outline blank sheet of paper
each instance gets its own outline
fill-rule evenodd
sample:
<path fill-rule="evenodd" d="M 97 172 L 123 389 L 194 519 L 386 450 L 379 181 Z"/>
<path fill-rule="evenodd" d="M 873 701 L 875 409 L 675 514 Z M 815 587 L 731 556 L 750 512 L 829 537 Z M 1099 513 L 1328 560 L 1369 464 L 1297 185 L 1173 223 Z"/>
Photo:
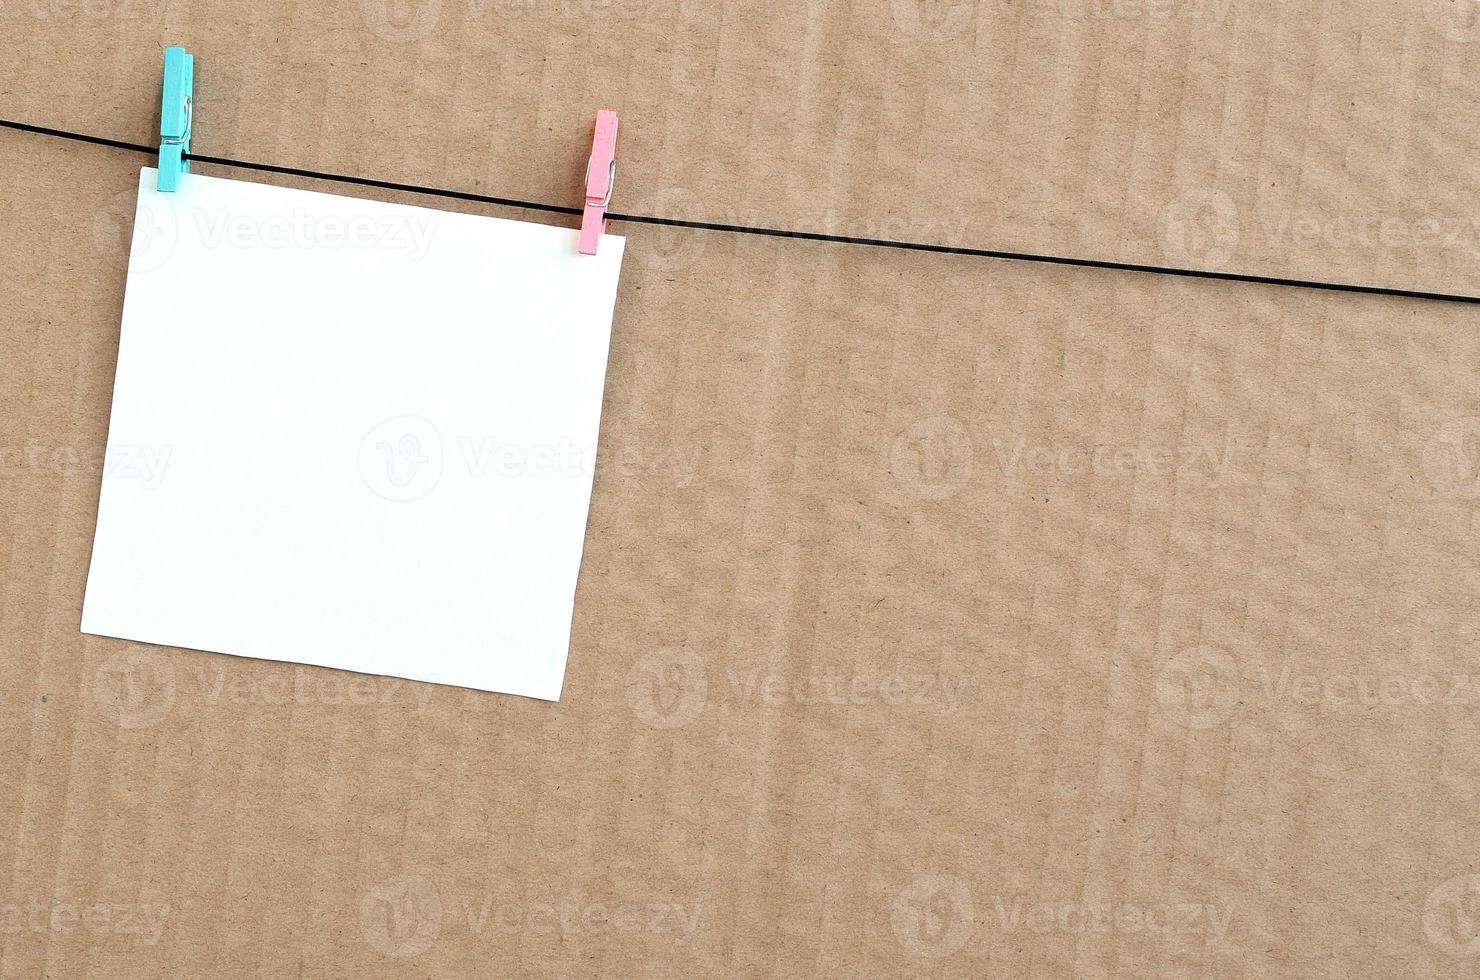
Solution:
<path fill-rule="evenodd" d="M 561 690 L 591 488 L 612 316 L 624 239 L 605 235 L 596 257 L 576 254 L 576 231 L 189 174 L 176 194 L 157 194 L 152 168 L 141 177 L 98 519 L 82 617 L 85 633 L 244 656 L 332 667 L 556 700 Z"/>

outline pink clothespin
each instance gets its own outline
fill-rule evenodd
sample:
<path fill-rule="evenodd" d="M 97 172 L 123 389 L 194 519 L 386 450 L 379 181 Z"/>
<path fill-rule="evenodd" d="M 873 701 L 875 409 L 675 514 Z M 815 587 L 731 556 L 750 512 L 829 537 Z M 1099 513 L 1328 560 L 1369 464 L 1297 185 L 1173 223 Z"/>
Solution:
<path fill-rule="evenodd" d="M 615 150 L 619 119 L 613 111 L 602 110 L 597 113 L 592 150 L 588 163 L 585 184 L 585 195 L 578 250 L 580 254 L 595 255 L 600 236 L 605 232 L 606 212 L 610 201 L 615 175 Z"/>

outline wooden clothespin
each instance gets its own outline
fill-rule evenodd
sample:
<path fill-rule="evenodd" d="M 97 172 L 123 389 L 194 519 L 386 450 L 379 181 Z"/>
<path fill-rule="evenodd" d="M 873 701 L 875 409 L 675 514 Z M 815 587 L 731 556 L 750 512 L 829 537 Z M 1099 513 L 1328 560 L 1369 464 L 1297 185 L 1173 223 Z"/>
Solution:
<path fill-rule="evenodd" d="M 177 190 L 181 175 L 189 172 L 189 161 L 183 158 L 190 149 L 193 97 L 193 58 L 183 47 L 169 47 L 165 52 L 160 132 L 161 136 L 158 165 L 157 190 L 161 192 L 173 192 Z"/>
<path fill-rule="evenodd" d="M 578 250 L 581 254 L 595 255 L 600 237 L 606 228 L 606 213 L 611 197 L 616 171 L 615 149 L 618 129 L 618 118 L 615 112 L 604 110 L 597 113 L 593 143 L 585 178 L 585 195 Z"/>

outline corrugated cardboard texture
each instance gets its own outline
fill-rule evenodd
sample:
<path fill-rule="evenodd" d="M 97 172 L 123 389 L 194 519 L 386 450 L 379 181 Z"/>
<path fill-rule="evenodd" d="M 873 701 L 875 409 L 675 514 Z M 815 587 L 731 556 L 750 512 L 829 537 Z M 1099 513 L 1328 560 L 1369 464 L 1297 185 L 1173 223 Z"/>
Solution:
<path fill-rule="evenodd" d="M 1480 678 L 1474 677 L 1480 334 L 1471 308 L 629 226 L 600 452 L 565 698 L 559 705 L 81 636 L 78 631 L 116 352 L 137 155 L 0 131 L 0 309 L 0 726 L 0 972 L 12 977 L 693 976 L 1455 977 L 1480 963 Z M 163 44 L 183 43 L 197 55 L 197 152 L 573 205 L 596 108 L 622 113 L 618 210 L 1457 291 L 1480 291 L 1473 196 L 1480 113 L 1472 72 L 1480 28 L 1465 0 L 1354 5 L 1192 0 L 813 4 L 789 9 L 700 0 L 377 0 L 300 3 L 26 0 L 1 10 L 0 116 L 152 143 Z"/>

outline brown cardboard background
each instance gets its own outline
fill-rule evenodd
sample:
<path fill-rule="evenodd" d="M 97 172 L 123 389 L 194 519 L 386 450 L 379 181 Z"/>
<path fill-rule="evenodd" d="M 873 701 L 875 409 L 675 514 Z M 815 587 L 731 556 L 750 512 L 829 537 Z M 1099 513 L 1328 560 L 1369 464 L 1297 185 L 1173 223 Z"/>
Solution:
<path fill-rule="evenodd" d="M 0 971 L 12 976 L 550 975 L 1457 976 L 1474 967 L 1477 684 L 1456 685 L 1473 671 L 1477 332 L 1469 308 L 631 227 L 609 371 L 603 438 L 564 700 L 558 705 L 390 681 L 355 689 L 353 676 L 80 636 L 77 629 L 109 402 L 136 155 L 0 132 L 5 275 L 0 343 L 0 603 L 3 814 Z M 1472 231 L 1423 245 L 1291 245 L 1293 222 L 1309 218 L 1319 241 L 1358 221 L 1468 222 L 1478 105 L 1467 80 L 1478 28 L 1432 4 L 1302 7 L 1233 1 L 1220 19 L 1177 5 L 944 5 L 922 23 L 915 5 L 563 4 L 168 4 L 45 0 L 5 8 L 4 116 L 151 143 L 162 44 L 185 42 L 198 57 L 197 151 L 572 204 L 596 107 L 623 114 L 618 209 L 1153 261 L 1221 259 L 1225 268 L 1461 291 L 1480 289 Z M 1185 929 L 1148 930 L 1141 911 L 1164 923 L 1189 903 L 1204 909 Z M 840 704 L 808 685 L 832 676 L 850 684 Z M 1110 908 L 1112 928 L 1085 927 L 1085 906 Z M 1210 700 L 1185 699 L 1190 674 L 1212 683 Z M 158 935 L 132 928 L 166 908 Z"/>

